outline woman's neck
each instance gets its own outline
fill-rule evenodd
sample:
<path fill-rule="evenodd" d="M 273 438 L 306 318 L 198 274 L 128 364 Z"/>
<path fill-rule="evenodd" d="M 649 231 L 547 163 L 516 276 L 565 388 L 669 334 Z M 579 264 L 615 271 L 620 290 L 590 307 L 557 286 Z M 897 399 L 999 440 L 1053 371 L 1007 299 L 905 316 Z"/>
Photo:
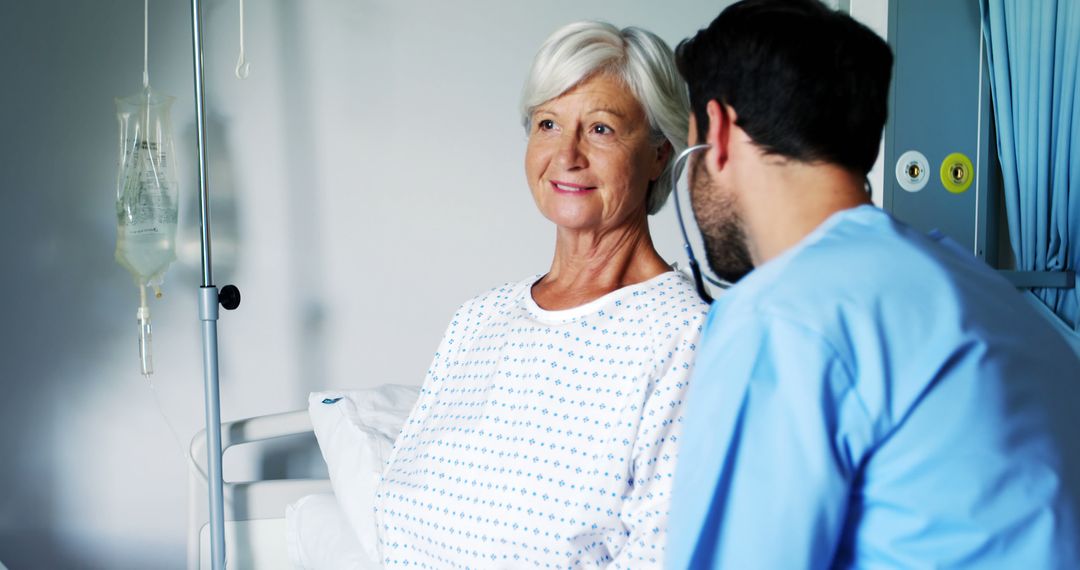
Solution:
<path fill-rule="evenodd" d="M 620 288 L 643 282 L 671 269 L 656 251 L 649 234 L 647 220 L 643 219 L 638 223 L 630 224 L 602 233 L 558 229 L 555 253 L 550 272 L 533 285 L 532 293 L 534 301 L 543 308 L 553 310 L 572 308 L 596 299 Z"/>

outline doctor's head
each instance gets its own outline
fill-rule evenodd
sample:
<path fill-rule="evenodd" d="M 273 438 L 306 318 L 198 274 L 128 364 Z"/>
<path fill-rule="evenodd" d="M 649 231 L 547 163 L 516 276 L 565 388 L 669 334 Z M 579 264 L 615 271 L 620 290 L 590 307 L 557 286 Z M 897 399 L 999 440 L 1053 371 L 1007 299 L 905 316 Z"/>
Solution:
<path fill-rule="evenodd" d="M 676 51 L 678 69 L 687 82 L 692 107 L 691 142 L 714 145 L 691 161 L 692 199 L 696 217 L 704 235 L 710 264 L 719 275 L 737 278 L 752 269 L 751 259 L 758 257 L 745 236 L 755 228 L 745 211 L 751 188 L 765 179 L 766 165 L 788 167 L 788 173 L 809 173 L 812 167 L 824 167 L 858 182 L 860 189 L 876 159 L 886 116 L 892 57 L 889 46 L 871 30 L 843 13 L 832 10 L 816 0 L 744 0 L 725 9 L 710 25 L 679 45 Z M 799 177 L 789 180 L 798 186 Z"/>
<path fill-rule="evenodd" d="M 599 229 L 630 223 L 645 224 L 646 215 L 659 211 L 671 191 L 669 176 L 672 159 L 685 146 L 689 109 L 686 87 L 675 66 L 672 50 L 656 35 L 635 27 L 620 29 L 603 22 L 587 21 L 571 23 L 555 31 L 543 44 L 534 59 L 522 92 L 521 117 L 529 138 L 525 159 L 526 175 L 534 198 L 542 214 L 562 228 Z"/>

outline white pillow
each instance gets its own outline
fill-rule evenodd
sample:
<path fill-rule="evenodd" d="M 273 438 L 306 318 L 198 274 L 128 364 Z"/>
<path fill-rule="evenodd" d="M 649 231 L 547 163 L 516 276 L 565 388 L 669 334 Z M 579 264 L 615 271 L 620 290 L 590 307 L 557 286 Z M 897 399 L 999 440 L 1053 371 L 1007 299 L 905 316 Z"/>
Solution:
<path fill-rule="evenodd" d="M 346 519 L 334 495 L 330 494 L 307 495 L 286 508 L 287 543 L 290 559 L 295 566 L 309 570 L 376 570 L 382 567 L 378 560 L 372 562 L 361 546 L 354 531 Z"/>
<path fill-rule="evenodd" d="M 309 396 L 309 412 L 323 457 L 327 464 L 332 488 L 345 517 L 354 530 L 362 550 L 371 562 L 381 563 L 378 541 L 378 526 L 373 513 L 376 489 L 393 444 L 419 395 L 418 386 L 385 385 L 377 388 L 348 391 L 315 392 Z"/>

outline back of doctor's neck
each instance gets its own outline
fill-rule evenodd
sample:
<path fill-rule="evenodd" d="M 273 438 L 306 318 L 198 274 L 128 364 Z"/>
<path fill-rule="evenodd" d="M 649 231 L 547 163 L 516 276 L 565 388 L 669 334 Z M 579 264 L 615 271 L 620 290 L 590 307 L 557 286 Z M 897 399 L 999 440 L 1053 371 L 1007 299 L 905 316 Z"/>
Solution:
<path fill-rule="evenodd" d="M 835 213 L 871 203 L 870 195 L 866 192 L 864 178 L 842 167 L 829 163 L 810 163 L 765 156 L 735 175 L 743 179 L 738 195 L 749 248 L 755 266 L 759 266 L 781 254 L 801 241 Z"/>

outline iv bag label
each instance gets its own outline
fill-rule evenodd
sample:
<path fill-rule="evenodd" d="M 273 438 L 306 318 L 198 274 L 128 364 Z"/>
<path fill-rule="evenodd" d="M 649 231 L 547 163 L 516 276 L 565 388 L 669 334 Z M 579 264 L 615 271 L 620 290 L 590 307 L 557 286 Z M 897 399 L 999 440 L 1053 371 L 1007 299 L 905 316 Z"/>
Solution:
<path fill-rule="evenodd" d="M 159 145 L 153 141 L 138 140 L 126 155 L 124 167 L 124 189 L 118 214 L 121 222 L 130 234 L 165 231 L 168 226 L 175 226 L 176 222 L 177 209 L 171 197 L 171 192 L 167 153 L 159 149 Z"/>

